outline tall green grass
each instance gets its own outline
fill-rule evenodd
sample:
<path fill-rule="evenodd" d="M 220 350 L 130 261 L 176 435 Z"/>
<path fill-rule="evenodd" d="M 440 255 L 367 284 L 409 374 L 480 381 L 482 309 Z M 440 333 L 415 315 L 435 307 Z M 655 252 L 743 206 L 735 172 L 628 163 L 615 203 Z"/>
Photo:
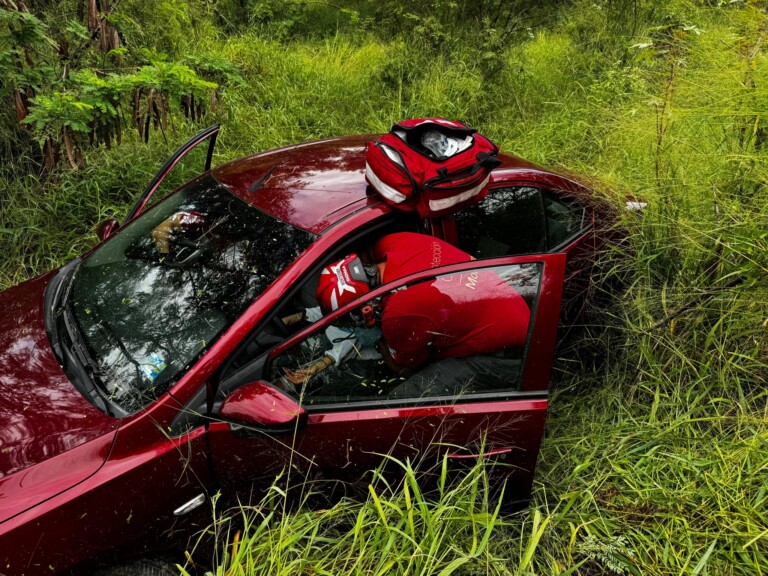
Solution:
<path fill-rule="evenodd" d="M 437 471 L 438 489 L 426 495 L 411 463 L 391 459 L 388 463 L 401 469 L 401 480 L 393 483 L 377 470 L 372 474 L 367 500 L 360 501 L 345 499 L 328 508 L 316 508 L 285 514 L 285 491 L 275 485 L 257 506 L 241 507 L 237 517 L 223 516 L 212 527 L 226 536 L 214 575 L 256 574 L 290 575 L 297 574 L 449 574 L 457 572 L 509 574 L 507 558 L 492 549 L 492 537 L 503 523 L 499 514 L 499 503 L 494 505 L 485 469 L 481 462 L 455 482 L 447 481 L 447 459 Z M 537 518 L 533 531 L 540 534 L 542 526 Z"/>

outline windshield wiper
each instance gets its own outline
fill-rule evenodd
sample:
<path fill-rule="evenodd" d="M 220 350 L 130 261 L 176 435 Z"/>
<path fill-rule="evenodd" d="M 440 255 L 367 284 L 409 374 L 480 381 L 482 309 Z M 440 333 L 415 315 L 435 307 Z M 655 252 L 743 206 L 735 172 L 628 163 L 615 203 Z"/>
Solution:
<path fill-rule="evenodd" d="M 281 162 L 277 162 L 268 169 L 262 176 L 252 183 L 248 190 L 249 193 L 253 193 L 260 189 L 264 184 L 268 178 L 272 173 L 278 166 Z"/>
<path fill-rule="evenodd" d="M 46 329 L 53 351 L 60 363 L 63 363 L 63 353 L 61 339 L 58 328 L 58 324 L 61 311 L 61 304 L 68 291 L 73 274 L 79 266 L 81 261 L 80 259 L 76 259 L 63 267 L 52 277 L 45 290 L 44 303 L 44 320 Z"/>
<path fill-rule="evenodd" d="M 53 348 L 63 367 L 75 387 L 95 406 L 107 414 L 116 417 L 126 415 L 124 411 L 113 403 L 105 392 L 96 383 L 95 375 L 99 368 L 93 359 L 81 334 L 69 302 L 70 294 L 79 265 L 79 261 L 67 268 L 57 284 L 52 287 L 53 292 L 45 314 L 50 318 L 49 331 Z"/>
<path fill-rule="evenodd" d="M 77 376 L 76 381 L 81 384 L 82 390 L 96 407 L 112 416 L 117 417 L 127 415 L 124 411 L 111 401 L 107 393 L 97 384 L 95 375 L 98 370 L 98 366 L 91 356 L 86 344 L 82 337 L 69 304 L 62 309 L 61 318 L 69 339 L 70 346 L 65 349 L 65 356 L 69 361 L 70 373 Z"/>

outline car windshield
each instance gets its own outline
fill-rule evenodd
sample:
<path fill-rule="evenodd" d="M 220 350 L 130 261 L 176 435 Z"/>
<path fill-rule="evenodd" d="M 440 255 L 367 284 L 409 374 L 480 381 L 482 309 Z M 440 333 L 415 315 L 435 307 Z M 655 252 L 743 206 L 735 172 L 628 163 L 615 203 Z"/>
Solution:
<path fill-rule="evenodd" d="M 95 383 L 112 402 L 128 413 L 139 410 L 166 391 L 184 372 L 244 311 L 313 240 L 314 236 L 264 213 L 235 196 L 211 177 L 207 176 L 186 186 L 133 221 L 84 261 L 75 274 L 67 305 L 72 310 L 91 358 L 91 370 Z"/>

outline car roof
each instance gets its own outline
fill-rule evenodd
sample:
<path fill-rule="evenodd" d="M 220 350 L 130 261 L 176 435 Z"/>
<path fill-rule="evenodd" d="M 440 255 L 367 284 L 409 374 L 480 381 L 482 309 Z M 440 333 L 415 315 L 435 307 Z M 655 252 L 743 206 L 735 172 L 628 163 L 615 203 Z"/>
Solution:
<path fill-rule="evenodd" d="M 378 135 L 355 135 L 305 143 L 241 158 L 212 170 L 213 177 L 239 197 L 265 212 L 294 226 L 318 235 L 339 221 L 372 205 L 381 204 L 380 198 L 368 188 L 365 179 L 365 153 L 367 144 Z M 517 157 L 500 154 L 501 166 L 494 172 L 503 173 L 510 169 L 526 173 L 535 172 L 541 175 L 553 175 L 544 169 Z M 260 186 L 255 183 L 263 179 Z"/>

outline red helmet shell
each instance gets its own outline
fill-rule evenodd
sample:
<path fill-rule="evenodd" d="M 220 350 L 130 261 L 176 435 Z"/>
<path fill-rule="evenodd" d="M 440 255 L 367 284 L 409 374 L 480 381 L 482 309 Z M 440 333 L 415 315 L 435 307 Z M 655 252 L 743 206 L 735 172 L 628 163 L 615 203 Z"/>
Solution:
<path fill-rule="evenodd" d="M 356 254 L 351 254 L 344 258 L 327 266 L 321 273 L 316 297 L 324 314 L 331 312 L 371 290 L 361 261 Z"/>

